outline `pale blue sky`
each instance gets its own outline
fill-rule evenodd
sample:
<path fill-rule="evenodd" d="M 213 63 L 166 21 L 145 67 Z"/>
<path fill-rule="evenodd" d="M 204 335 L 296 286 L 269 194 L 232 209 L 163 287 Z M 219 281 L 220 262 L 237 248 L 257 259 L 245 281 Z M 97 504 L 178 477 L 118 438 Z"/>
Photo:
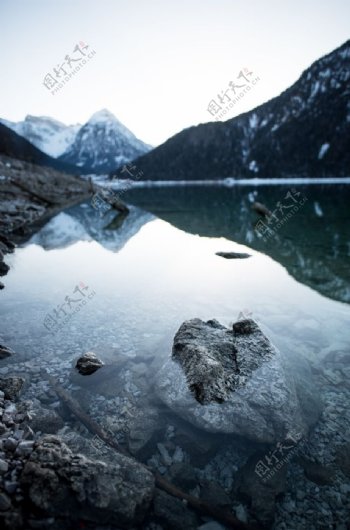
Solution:
<path fill-rule="evenodd" d="M 211 120 L 207 108 L 208 102 L 228 86 L 243 66 L 247 67 L 260 77 L 260 82 L 235 105 L 228 118 L 246 111 L 278 94 L 294 82 L 311 63 L 349 38 L 350 4 L 349 0 L 295 0 L 291 1 L 271 0 L 173 0 L 0 0 L 1 48 L 0 117 L 16 121 L 22 120 L 26 114 L 51 116 L 65 123 L 84 123 L 97 109 L 108 108 L 143 141 L 156 145 L 186 127 Z M 77 42 L 83 40 L 97 53 L 54 97 L 42 84 L 44 76 L 69 54 Z"/>

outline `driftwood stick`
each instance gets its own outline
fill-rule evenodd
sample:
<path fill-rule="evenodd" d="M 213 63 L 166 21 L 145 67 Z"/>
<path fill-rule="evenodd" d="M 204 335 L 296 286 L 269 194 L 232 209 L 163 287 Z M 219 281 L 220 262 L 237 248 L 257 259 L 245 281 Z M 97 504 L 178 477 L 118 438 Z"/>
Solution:
<path fill-rule="evenodd" d="M 51 376 L 46 371 L 42 371 L 42 375 L 49 381 L 58 396 L 69 409 L 84 425 L 91 433 L 96 435 L 105 442 L 105 443 L 126 456 L 130 456 L 128 452 L 121 447 L 110 435 L 93 420 L 90 417 L 82 408 L 76 400 Z"/>
<path fill-rule="evenodd" d="M 258 530 L 256 526 L 249 525 L 242 522 L 228 512 L 217 508 L 193 496 L 188 494 L 175 486 L 144 464 L 139 462 L 143 466 L 154 475 L 156 486 L 173 496 L 186 501 L 189 506 L 200 513 L 208 515 L 219 521 L 228 527 L 237 530 Z M 50 383 L 58 396 L 69 409 L 85 426 L 92 434 L 96 435 L 101 439 L 109 446 L 118 452 L 130 458 L 136 460 L 131 454 L 124 449 L 102 428 L 85 412 L 77 401 L 59 384 L 55 378 L 51 376 L 43 369 L 42 374 Z"/>

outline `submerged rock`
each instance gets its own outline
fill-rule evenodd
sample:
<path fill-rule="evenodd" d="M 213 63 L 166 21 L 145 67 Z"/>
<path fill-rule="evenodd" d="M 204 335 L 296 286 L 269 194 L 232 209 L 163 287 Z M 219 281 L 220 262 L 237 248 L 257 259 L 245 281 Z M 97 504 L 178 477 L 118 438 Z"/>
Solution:
<path fill-rule="evenodd" d="M 305 476 L 311 481 L 321 486 L 334 484 L 335 480 L 335 470 L 329 466 L 322 465 L 320 462 L 313 462 L 306 459 L 302 459 L 301 464 L 304 470 Z"/>
<path fill-rule="evenodd" d="M 1 256 L 0 259 L 0 276 L 3 276 L 7 274 L 9 270 L 9 266 L 3 261 L 2 260 Z"/>
<path fill-rule="evenodd" d="M 266 483 L 257 472 L 257 465 L 267 457 L 264 453 L 254 453 L 248 460 L 238 471 L 236 476 L 235 489 L 236 494 L 249 505 L 251 515 L 257 520 L 262 527 L 270 528 L 274 520 L 275 513 L 276 499 L 285 492 L 286 488 L 287 464 L 282 465 L 279 469 L 271 467 L 274 472 L 272 478 Z"/>
<path fill-rule="evenodd" d="M 197 516 L 193 511 L 189 510 L 185 504 L 180 500 L 162 491 L 156 490 L 154 501 L 154 517 L 161 523 L 162 527 L 171 530 L 180 530 L 178 529 L 195 530 L 198 528 L 199 520 Z"/>
<path fill-rule="evenodd" d="M 79 520 L 101 525 L 108 524 L 119 527 L 129 527 L 141 523 L 144 518 L 152 500 L 154 491 L 154 479 L 151 473 L 140 464 L 120 454 L 116 455 L 116 463 L 108 465 L 102 462 L 90 460 L 81 455 L 74 455 L 69 448 L 56 437 L 52 436 L 45 436 L 39 443 L 31 455 L 22 472 L 20 484 L 32 512 L 40 511 L 43 515 L 57 517 L 62 521 L 66 521 L 68 527 L 73 527 L 74 520 L 77 528 Z"/>
<path fill-rule="evenodd" d="M 227 259 L 243 259 L 251 257 L 251 255 L 247 253 L 228 252 L 216 252 L 216 255 Z"/>
<path fill-rule="evenodd" d="M 32 429 L 35 431 L 40 431 L 46 434 L 55 434 L 64 426 L 64 422 L 60 416 L 54 410 L 36 405 L 34 412 L 31 416 L 30 424 Z"/>
<path fill-rule="evenodd" d="M 176 335 L 174 341 L 172 359 L 168 359 L 159 372 L 156 383 L 156 391 L 161 400 L 180 416 L 198 427 L 211 432 L 233 433 L 260 442 L 272 443 L 284 438 L 290 430 L 297 431 L 304 437 L 310 425 L 316 421 L 320 408 L 316 393 L 309 378 L 308 366 L 300 360 L 304 376 L 308 382 L 305 389 L 305 381 L 299 376 L 294 380 L 288 361 L 268 340 L 254 321 L 250 319 L 235 322 L 232 331 L 213 319 L 205 323 L 197 318 L 183 323 Z"/>
<path fill-rule="evenodd" d="M 85 375 L 90 375 L 96 371 L 104 365 L 103 361 L 98 358 L 94 352 L 87 352 L 77 360 L 76 367 L 80 374 Z"/>
<path fill-rule="evenodd" d="M 0 344 L 0 359 L 3 359 L 9 357 L 15 353 L 11 350 L 12 349 L 6 347 L 6 346 Z"/>
<path fill-rule="evenodd" d="M 271 217 L 272 214 L 270 210 L 263 204 L 259 202 L 254 202 L 251 207 L 252 209 L 253 210 L 263 217 Z"/>
<path fill-rule="evenodd" d="M 5 398 L 11 400 L 15 400 L 19 395 L 24 383 L 24 379 L 20 377 L 9 377 L 7 378 L 0 378 L 0 391 L 4 392 Z"/>
<path fill-rule="evenodd" d="M 272 358 L 275 352 L 269 341 L 261 332 L 256 323 L 252 320 L 240 321 L 233 325 L 233 330 L 224 327 L 216 320 L 204 322 L 199 319 L 194 319 L 184 323 L 175 335 L 172 354 L 173 359 L 179 362 L 187 378 L 188 385 L 197 401 L 203 404 L 214 401 L 221 403 L 229 398 L 231 392 L 243 385 L 253 372 L 264 362 Z"/>

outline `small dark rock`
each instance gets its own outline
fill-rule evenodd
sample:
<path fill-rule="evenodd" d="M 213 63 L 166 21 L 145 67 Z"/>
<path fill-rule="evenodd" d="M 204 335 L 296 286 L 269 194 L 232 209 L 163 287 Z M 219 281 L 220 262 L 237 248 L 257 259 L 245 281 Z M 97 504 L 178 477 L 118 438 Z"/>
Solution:
<path fill-rule="evenodd" d="M 60 416 L 53 410 L 48 409 L 41 407 L 37 407 L 35 413 L 32 417 L 30 424 L 31 428 L 34 432 L 39 431 L 46 434 L 55 434 L 64 426 L 64 422 Z"/>
<path fill-rule="evenodd" d="M 0 359 L 3 359 L 10 356 L 14 354 L 14 352 L 9 348 L 0 344 Z"/>
<path fill-rule="evenodd" d="M 346 476 L 350 478 L 350 443 L 349 443 L 342 446 L 338 449 L 337 456 L 337 463 L 340 469 Z"/>
<path fill-rule="evenodd" d="M 232 506 L 232 501 L 223 488 L 217 483 L 212 481 L 202 480 L 200 484 L 201 484 L 200 498 L 204 501 L 211 505 L 223 508 Z"/>
<path fill-rule="evenodd" d="M 76 367 L 80 374 L 85 375 L 90 375 L 96 371 L 104 365 L 103 361 L 98 358 L 95 353 L 91 352 L 87 352 L 77 360 Z"/>
<path fill-rule="evenodd" d="M 0 238 L 1 248 L 3 251 L 8 253 L 13 252 L 15 248 L 15 244 L 2 234 L 0 234 Z"/>
<path fill-rule="evenodd" d="M 324 466 L 317 462 L 313 462 L 303 459 L 301 463 L 303 467 L 305 475 L 309 480 L 319 485 L 330 485 L 334 483 L 335 477 L 335 472 L 332 468 Z"/>
<path fill-rule="evenodd" d="M 3 441 L 3 448 L 7 451 L 13 452 L 16 450 L 18 443 L 18 441 L 11 437 L 9 437 Z"/>
<path fill-rule="evenodd" d="M 199 521 L 195 513 L 189 510 L 185 504 L 180 500 L 162 491 L 156 490 L 154 501 L 154 514 L 164 528 L 171 530 L 177 530 L 181 529 L 192 530 L 196 530 L 198 526 Z"/>
<path fill-rule="evenodd" d="M 247 253 L 228 252 L 217 252 L 216 255 L 222 257 L 226 259 L 243 259 L 251 257 L 251 255 Z"/>
<path fill-rule="evenodd" d="M 3 276 L 7 274 L 10 268 L 5 262 L 0 259 L 0 276 Z"/>
<path fill-rule="evenodd" d="M 174 463 L 170 468 L 170 472 L 171 482 L 177 486 L 188 491 L 194 488 L 198 484 L 198 480 L 195 471 L 191 466 L 186 463 L 180 462 L 182 463 Z"/>
<path fill-rule="evenodd" d="M 252 209 L 260 215 L 264 217 L 270 217 L 272 214 L 270 210 L 263 204 L 259 202 L 254 202 L 252 205 Z"/>

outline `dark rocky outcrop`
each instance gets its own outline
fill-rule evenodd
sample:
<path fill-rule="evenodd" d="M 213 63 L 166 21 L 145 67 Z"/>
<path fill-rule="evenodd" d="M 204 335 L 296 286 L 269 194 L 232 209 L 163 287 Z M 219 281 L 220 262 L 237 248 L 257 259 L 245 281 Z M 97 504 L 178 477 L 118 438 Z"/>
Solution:
<path fill-rule="evenodd" d="M 253 320 L 241 320 L 235 323 L 232 330 L 224 327 L 215 320 L 204 322 L 199 319 L 193 319 L 182 324 L 175 337 L 172 358 L 167 360 L 157 375 L 155 387 L 160 399 L 181 417 L 199 428 L 212 432 L 232 433 L 259 442 L 273 443 L 285 437 L 290 430 L 294 430 L 305 436 L 310 426 L 315 423 L 320 412 L 320 404 L 317 393 L 310 377 L 310 369 L 305 361 L 298 359 L 298 369 L 292 370 L 287 358 L 271 344 Z M 305 376 L 300 378 L 300 365 Z M 308 385 L 306 389 L 304 377 L 308 377 Z"/>
<path fill-rule="evenodd" d="M 173 359 L 179 362 L 186 375 L 189 387 L 198 402 L 202 404 L 213 402 L 221 403 L 229 398 L 230 393 L 243 385 L 251 375 L 262 363 L 271 359 L 275 353 L 268 340 L 261 332 L 257 324 L 252 320 L 246 320 L 235 323 L 232 330 L 227 329 L 215 320 L 204 322 L 199 319 L 194 319 L 183 324 L 175 335 L 172 354 Z"/>
<path fill-rule="evenodd" d="M 46 436 L 40 441 L 31 455 L 23 470 L 20 483 L 32 511 L 42 513 L 46 516 L 56 517 L 70 525 L 81 520 L 97 524 L 111 524 L 121 528 L 129 528 L 142 522 L 153 498 L 154 486 L 154 480 L 152 475 L 145 467 L 126 457 L 121 455 L 116 456 L 117 463 L 110 465 L 97 461 L 92 461 L 81 455 L 74 455 L 67 446 L 54 436 Z"/>

